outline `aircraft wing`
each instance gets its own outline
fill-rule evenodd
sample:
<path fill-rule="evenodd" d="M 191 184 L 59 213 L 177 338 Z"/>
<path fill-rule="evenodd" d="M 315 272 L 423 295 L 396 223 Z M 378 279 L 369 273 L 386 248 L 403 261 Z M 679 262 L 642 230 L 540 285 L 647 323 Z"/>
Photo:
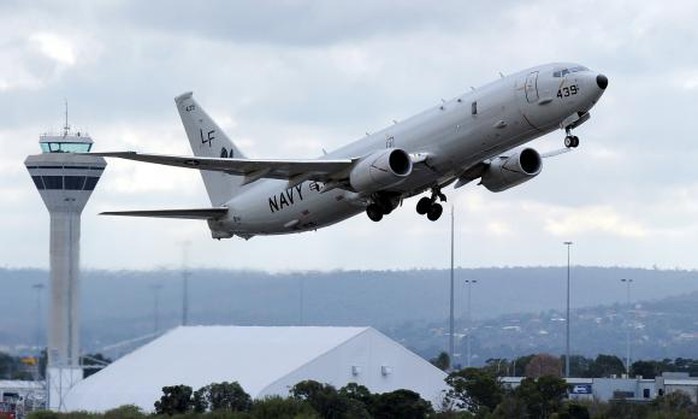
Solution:
<path fill-rule="evenodd" d="M 303 181 L 314 180 L 324 182 L 337 179 L 347 175 L 347 171 L 351 168 L 354 162 L 352 159 L 338 159 L 326 160 L 322 159 L 304 160 L 269 160 L 180 156 L 174 156 L 150 154 L 143 154 L 135 152 L 104 152 L 100 153 L 89 153 L 94 156 L 114 157 L 157 164 L 197 169 L 202 170 L 224 172 L 233 175 L 246 176 L 245 183 L 250 183 L 257 179 L 268 178 L 287 180 L 292 180 L 302 178 Z"/>
<path fill-rule="evenodd" d="M 221 218 L 227 214 L 229 208 L 223 207 L 215 207 L 214 208 L 182 209 L 143 210 L 129 211 L 111 211 L 99 213 L 100 215 L 123 216 L 149 217 L 162 218 L 191 219 L 196 219 L 205 220 Z"/>

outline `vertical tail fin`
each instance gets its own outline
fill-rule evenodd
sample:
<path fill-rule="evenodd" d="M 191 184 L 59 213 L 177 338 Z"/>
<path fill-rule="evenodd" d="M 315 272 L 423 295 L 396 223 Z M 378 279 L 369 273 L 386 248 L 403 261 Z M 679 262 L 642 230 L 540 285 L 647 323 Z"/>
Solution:
<path fill-rule="evenodd" d="M 220 128 L 199 105 L 192 97 L 192 91 L 176 96 L 175 101 L 194 155 L 201 157 L 228 158 L 246 158 Z M 244 178 L 240 176 L 229 175 L 221 172 L 200 171 L 211 202 L 215 206 L 219 206 L 230 200 L 241 189 Z"/>

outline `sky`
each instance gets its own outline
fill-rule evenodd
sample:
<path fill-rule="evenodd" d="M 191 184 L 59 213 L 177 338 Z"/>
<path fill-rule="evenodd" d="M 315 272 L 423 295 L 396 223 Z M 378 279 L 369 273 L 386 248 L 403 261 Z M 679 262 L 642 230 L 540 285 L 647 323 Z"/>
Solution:
<path fill-rule="evenodd" d="M 118 1 L 2 1 L 0 12 L 0 267 L 48 267 L 48 214 L 24 166 L 25 156 L 38 153 L 39 134 L 60 131 L 67 99 L 71 126 L 93 136 L 96 151 L 130 150 L 166 154 L 192 154 L 172 98 L 188 90 L 250 158 L 312 158 L 421 111 L 504 75 L 546 62 L 577 62 L 609 76 L 609 86 L 587 122 L 575 131 L 582 143 L 575 151 L 545 160 L 542 173 L 530 182 L 498 194 L 473 183 L 457 190 L 445 190 L 455 214 L 456 266 L 469 267 L 566 265 L 565 241 L 572 241 L 571 262 L 579 265 L 698 269 L 698 144 L 692 118 L 698 118 L 698 3 L 689 1 L 439 1 Z M 433 224 L 415 212 L 416 198 L 406 200 L 402 207 L 376 224 L 363 214 L 319 231 L 286 236 L 213 241 L 205 222 L 102 217 L 96 213 L 109 210 L 206 207 L 210 204 L 197 171 L 110 159 L 104 174 L 82 216 L 81 265 L 89 269 L 151 269 L 189 267 L 282 271 L 297 270 L 448 268 L 450 261 L 450 212 Z M 529 144 L 542 152 L 561 148 L 564 132 L 556 131 Z"/>

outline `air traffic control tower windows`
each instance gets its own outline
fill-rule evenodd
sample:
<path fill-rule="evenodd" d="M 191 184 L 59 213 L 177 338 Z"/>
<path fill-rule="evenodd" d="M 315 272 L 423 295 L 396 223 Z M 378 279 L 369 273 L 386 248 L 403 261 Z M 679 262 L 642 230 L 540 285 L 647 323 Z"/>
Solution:
<path fill-rule="evenodd" d="M 49 142 L 42 142 L 40 143 L 42 151 L 45 153 L 87 153 L 90 151 L 92 144 L 88 143 L 78 142 L 80 143 L 73 142 L 69 142 L 51 141 Z"/>
<path fill-rule="evenodd" d="M 96 176 L 72 176 L 32 175 L 32 179 L 38 190 L 76 190 L 93 191 L 100 178 Z"/>

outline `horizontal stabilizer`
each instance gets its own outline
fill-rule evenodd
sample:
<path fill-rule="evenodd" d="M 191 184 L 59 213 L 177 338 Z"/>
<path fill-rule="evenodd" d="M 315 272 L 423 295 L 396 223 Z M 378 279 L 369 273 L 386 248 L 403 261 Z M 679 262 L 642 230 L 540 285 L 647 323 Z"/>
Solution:
<path fill-rule="evenodd" d="M 228 208 L 222 207 L 218 207 L 214 208 L 186 209 L 172 209 L 150 210 L 122 211 L 111 211 L 99 213 L 100 215 L 121 216 L 146 217 L 185 219 L 198 219 L 202 220 L 217 219 L 226 215 L 228 211 Z"/>

